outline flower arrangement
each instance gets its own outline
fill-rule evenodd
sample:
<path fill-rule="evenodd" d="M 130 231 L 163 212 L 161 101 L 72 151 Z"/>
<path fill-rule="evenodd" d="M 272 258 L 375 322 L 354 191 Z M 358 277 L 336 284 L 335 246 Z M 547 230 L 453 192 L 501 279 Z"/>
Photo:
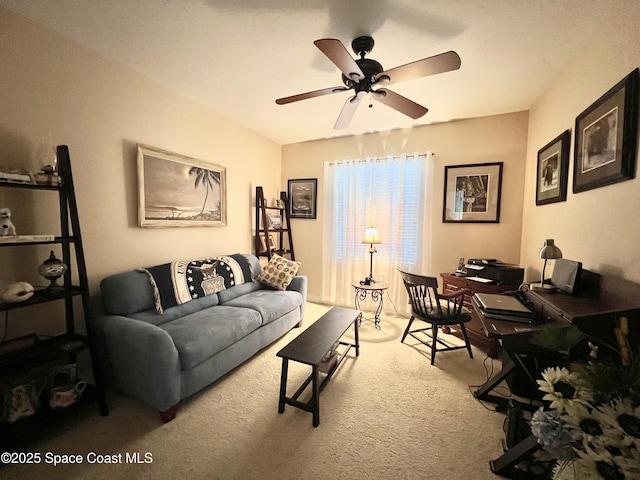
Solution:
<path fill-rule="evenodd" d="M 599 350 L 604 344 L 598 345 L 592 341 L 587 341 L 589 359 L 585 362 L 569 362 L 565 365 L 547 368 L 538 382 L 540 391 L 544 392 L 543 400 L 549 402 L 547 408 L 542 407 L 534 413 L 530 421 L 531 430 L 547 458 L 556 460 L 555 478 L 598 479 L 615 480 L 640 479 L 640 355 L 632 355 L 627 341 L 628 327 L 627 321 L 624 317 L 616 331 L 619 349 L 608 346 L 608 351 L 616 354 L 601 359 Z M 569 356 L 569 350 L 585 338 L 575 326 L 561 329 L 551 329 L 535 340 L 538 345 L 553 348 Z"/>

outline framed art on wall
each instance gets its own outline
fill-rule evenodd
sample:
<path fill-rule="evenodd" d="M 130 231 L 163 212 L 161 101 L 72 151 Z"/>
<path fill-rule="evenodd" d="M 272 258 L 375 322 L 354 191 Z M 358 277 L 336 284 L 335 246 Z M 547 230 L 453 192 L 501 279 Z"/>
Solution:
<path fill-rule="evenodd" d="M 288 192 L 290 204 L 290 209 L 289 214 L 290 218 L 305 218 L 316 219 L 317 193 L 317 179 L 294 179 L 288 181 Z"/>
<path fill-rule="evenodd" d="M 635 176 L 635 163 L 637 139 L 638 111 L 638 69 L 635 69 L 576 118 L 575 135 L 573 185 L 574 193 L 581 192 L 630 179 Z"/>
<path fill-rule="evenodd" d="M 566 130 L 538 151 L 537 170 L 536 197 L 536 205 L 543 205 L 552 203 L 565 201 L 567 193 L 570 138 L 570 130 Z"/>
<path fill-rule="evenodd" d="M 491 163 L 476 164 L 453 166 L 445 166 L 444 198 L 443 213 L 443 223 L 451 222 L 462 223 L 466 222 L 499 223 L 503 162 Z"/>
<path fill-rule="evenodd" d="M 226 169 L 221 166 L 147 146 L 138 145 L 137 152 L 138 192 L 138 207 L 139 227 L 169 227 L 226 226 Z"/>

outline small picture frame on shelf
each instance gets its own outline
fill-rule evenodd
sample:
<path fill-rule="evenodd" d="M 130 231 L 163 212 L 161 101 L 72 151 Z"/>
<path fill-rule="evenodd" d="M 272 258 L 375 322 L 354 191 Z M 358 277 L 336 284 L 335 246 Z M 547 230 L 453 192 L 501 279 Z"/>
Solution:
<path fill-rule="evenodd" d="M 269 251 L 272 251 L 276 249 L 274 235 L 270 234 L 268 235 L 269 243 Z M 265 243 L 265 240 L 264 235 L 259 235 L 260 245 L 260 251 L 263 252 L 267 252 L 267 247 Z"/>
<path fill-rule="evenodd" d="M 271 230 L 281 229 L 282 227 L 282 219 L 280 215 L 278 214 L 269 214 L 267 215 L 268 223 L 269 223 L 268 228 Z"/>

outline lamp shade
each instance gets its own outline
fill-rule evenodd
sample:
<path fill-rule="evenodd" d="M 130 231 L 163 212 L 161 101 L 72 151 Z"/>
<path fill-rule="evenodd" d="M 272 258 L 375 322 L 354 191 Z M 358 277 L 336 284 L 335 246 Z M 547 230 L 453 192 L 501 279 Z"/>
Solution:
<path fill-rule="evenodd" d="M 370 226 L 372 227 L 367 227 L 364 238 L 363 239 L 361 243 L 366 244 L 379 244 L 381 243 L 378 232 L 376 227 Z"/>
<path fill-rule="evenodd" d="M 539 257 L 546 260 L 549 259 L 557 259 L 562 258 L 562 253 L 560 249 L 555 245 L 553 239 L 547 239 L 544 244 L 539 253 Z"/>

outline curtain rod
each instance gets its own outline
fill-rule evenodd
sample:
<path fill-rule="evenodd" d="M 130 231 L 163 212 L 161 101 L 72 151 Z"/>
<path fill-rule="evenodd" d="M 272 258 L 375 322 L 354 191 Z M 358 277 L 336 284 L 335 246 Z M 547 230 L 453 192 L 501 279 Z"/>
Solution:
<path fill-rule="evenodd" d="M 343 162 L 347 162 L 352 161 L 361 163 L 369 160 L 384 161 L 388 160 L 391 156 L 392 159 L 398 159 L 402 157 L 399 155 L 389 155 L 382 157 L 368 157 L 361 159 L 353 159 L 332 161 L 326 162 L 330 165 Z M 405 154 L 408 156 L 427 157 L 430 153 L 416 153 L 414 154 Z M 434 152 L 430 152 L 432 157 L 437 155 Z"/>

